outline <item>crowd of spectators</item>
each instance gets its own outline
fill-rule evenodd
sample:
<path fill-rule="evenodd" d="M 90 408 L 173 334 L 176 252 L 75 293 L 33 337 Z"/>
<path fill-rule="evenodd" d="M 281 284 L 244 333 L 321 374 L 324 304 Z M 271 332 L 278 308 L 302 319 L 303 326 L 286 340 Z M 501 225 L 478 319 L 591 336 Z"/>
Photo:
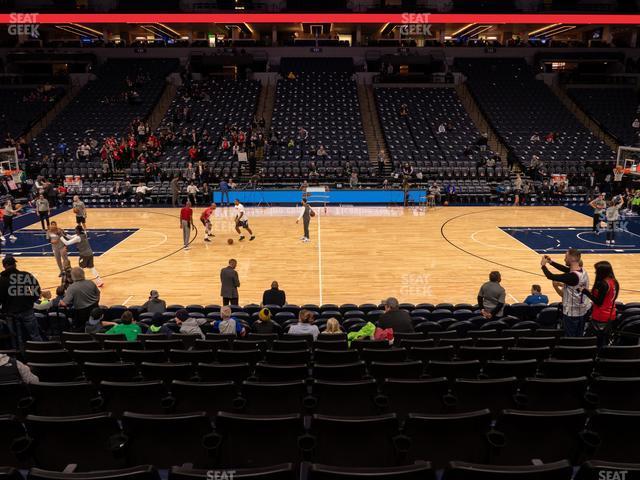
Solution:
<path fill-rule="evenodd" d="M 49 175 L 37 176 L 43 171 L 59 165 L 61 161 L 73 161 L 80 164 L 99 163 L 100 169 L 81 180 L 111 180 L 108 194 L 122 200 L 123 206 L 130 197 L 143 201 L 152 190 L 146 183 L 172 182 L 171 194 L 177 193 L 179 198 L 188 197 L 193 205 L 210 196 L 212 191 L 232 187 L 236 182 L 231 174 L 216 168 L 217 158 L 228 158 L 244 166 L 236 173 L 249 188 L 259 187 L 265 175 L 260 165 L 272 149 L 305 145 L 309 142 L 309 126 L 299 125 L 294 136 L 286 136 L 273 129 L 267 131 L 264 119 L 256 115 L 248 126 L 229 122 L 216 134 L 200 124 L 190 106 L 192 101 L 210 101 L 212 96 L 204 81 L 194 81 L 188 75 L 184 77 L 185 84 L 178 91 L 178 105 L 158 128 L 153 129 L 145 118 L 135 118 L 124 131 L 101 138 L 89 129 L 78 145 L 69 145 L 61 140 L 54 152 L 35 159 L 25 138 L 6 137 L 4 146 L 15 146 L 19 160 L 25 162 L 27 177 L 37 178 L 35 187 L 30 192 L 14 188 L 9 179 L 0 183 L 0 189 L 15 196 L 27 194 L 34 198 L 41 192 L 53 208 L 65 200 L 67 192 L 61 178 L 53 178 Z M 552 202 L 563 197 L 570 189 L 583 188 L 592 196 L 599 191 L 614 192 L 616 187 L 613 173 L 587 167 L 588 175 L 580 172 L 564 172 L 536 154 L 528 162 L 504 161 L 497 155 L 478 157 L 476 169 L 521 172 L 509 181 L 492 183 L 491 191 L 497 194 L 514 193 L 517 204 L 527 204 L 534 195 L 543 202 Z M 414 184 L 425 186 L 437 202 L 453 203 L 460 200 L 460 186 L 454 181 L 434 177 L 406 162 L 397 165 L 393 171 L 388 172 L 384 150 L 380 151 L 377 162 L 371 169 L 376 175 L 363 181 L 361 168 L 347 161 L 330 174 L 334 179 L 354 189 L 377 185 L 383 188 L 411 188 Z M 311 160 L 299 177 L 286 181 L 317 183 L 321 175 L 330 171 Z M 123 91 L 127 96 L 149 81 L 148 74 L 141 70 L 125 78 Z M 559 141 L 557 132 L 536 132 L 531 132 L 530 143 L 553 143 Z M 321 162 L 333 159 L 329 148 L 319 143 L 310 154 Z M 29 93 L 27 101 L 43 101 L 50 95 L 47 86 Z M 182 151 L 182 166 L 169 168 L 168 151 Z M 457 129 L 451 122 L 440 122 L 435 135 L 440 137 Z M 473 143 L 472 148 L 486 151 L 488 137 L 482 136 Z M 631 189 L 626 197 L 630 207 L 637 196 L 637 191 Z M 400 116 L 410 115 L 408 107 L 404 103 L 398 112 Z M 561 179 L 553 178 L 552 174 L 560 174 Z M 634 129 L 640 124 L 636 119 Z"/>
<path fill-rule="evenodd" d="M 7 255 L 3 260 L 4 271 L 0 275 L 0 300 L 14 348 L 22 348 L 25 341 L 54 338 L 67 330 L 91 333 L 124 334 L 128 341 L 135 341 L 140 333 L 159 333 L 169 336 L 175 332 L 205 338 L 205 331 L 231 334 L 241 337 L 249 333 L 282 333 L 286 329 L 274 321 L 270 308 L 286 306 L 286 294 L 275 280 L 266 291 L 256 319 L 251 323 L 235 317 L 232 306 L 237 305 L 239 282 L 233 258 L 221 273 L 223 304 L 218 318 L 194 317 L 185 308 L 173 312 L 173 317 L 166 317 L 167 305 L 156 290 L 151 290 L 148 301 L 140 308 L 153 315 L 140 324 L 129 310 L 125 310 L 119 319 L 107 322 L 99 306 L 101 292 L 92 281 L 86 279 L 82 268 L 72 268 L 70 280 L 63 279 L 54 299 L 49 291 L 41 291 L 37 279 L 29 273 L 18 270 L 15 258 Z M 600 345 L 607 345 L 618 322 L 616 302 L 621 289 L 610 263 L 602 260 L 594 265 L 595 281 L 590 283 L 589 267 L 584 266 L 580 251 L 571 247 L 559 263 L 544 255 L 540 262 L 542 273 L 551 283 L 552 288 L 561 299 L 560 325 L 566 336 L 592 335 L 597 337 Z M 384 311 L 372 327 L 363 327 L 357 333 L 369 337 L 381 336 L 393 341 L 393 333 L 415 332 L 415 324 L 396 298 L 390 297 L 383 302 Z M 476 312 L 488 322 L 499 320 L 505 316 L 507 292 L 502 284 L 502 274 L 497 271 L 491 271 L 487 282 L 481 285 L 477 297 Z M 315 339 L 323 331 L 330 333 L 343 333 L 341 324 L 335 317 L 323 323 L 320 328 L 316 325 L 314 313 L 302 307 L 296 323 L 288 322 L 286 332 L 293 335 L 310 335 Z M 71 307 L 71 313 L 65 323 L 47 328 L 36 319 L 34 312 L 57 312 Z M 531 286 L 531 293 L 522 303 L 533 306 L 546 306 L 550 299 L 537 284 Z M 225 282 L 229 283 L 231 290 L 225 290 Z M 19 283 L 19 295 L 14 294 Z"/>

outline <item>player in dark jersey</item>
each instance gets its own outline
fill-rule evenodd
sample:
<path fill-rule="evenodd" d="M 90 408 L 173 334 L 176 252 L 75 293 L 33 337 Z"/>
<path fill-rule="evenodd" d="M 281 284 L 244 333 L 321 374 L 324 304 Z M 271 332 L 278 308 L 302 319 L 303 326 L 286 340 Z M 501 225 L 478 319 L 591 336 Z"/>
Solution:
<path fill-rule="evenodd" d="M 212 217 L 214 212 L 216 208 L 216 204 L 212 203 L 210 206 L 203 211 L 200 217 L 201 222 L 205 228 L 205 235 L 204 242 L 211 242 L 211 238 L 216 236 L 212 232 L 213 225 L 212 224 Z"/>
<path fill-rule="evenodd" d="M 69 237 L 64 236 L 60 237 L 61 242 L 67 247 L 75 244 L 79 255 L 79 266 L 83 269 L 89 269 L 95 278 L 94 281 L 98 287 L 102 287 L 104 283 L 94 265 L 94 253 L 89 243 L 87 235 L 82 226 L 78 224 L 75 230 L 75 234 Z"/>

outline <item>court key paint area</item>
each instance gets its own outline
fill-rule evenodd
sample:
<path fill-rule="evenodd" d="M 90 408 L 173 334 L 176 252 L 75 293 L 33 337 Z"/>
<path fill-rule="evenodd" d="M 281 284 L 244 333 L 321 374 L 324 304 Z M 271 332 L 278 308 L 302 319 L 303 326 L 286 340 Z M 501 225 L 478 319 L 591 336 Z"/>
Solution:
<path fill-rule="evenodd" d="M 30 257 L 53 256 L 50 242 L 44 232 L 40 230 L 36 230 L 23 229 L 15 232 L 16 241 L 8 240 L 2 248 L 4 254 L 10 254 L 17 257 Z M 87 235 L 95 256 L 97 257 L 102 255 L 139 230 L 136 228 L 129 228 L 127 229 L 97 229 L 88 231 Z M 69 256 L 77 256 L 78 254 L 74 247 L 69 247 Z M 64 231 L 69 235 L 74 235 L 74 231 L 68 229 Z"/>
<path fill-rule="evenodd" d="M 613 254 L 640 253 L 640 235 L 627 230 L 616 230 L 615 244 L 610 245 L 606 244 L 606 231 L 593 232 L 590 227 L 522 227 L 518 228 L 506 227 L 499 227 L 505 232 L 536 252 L 544 254 L 561 253 L 572 247 L 580 249 L 584 253 Z"/>

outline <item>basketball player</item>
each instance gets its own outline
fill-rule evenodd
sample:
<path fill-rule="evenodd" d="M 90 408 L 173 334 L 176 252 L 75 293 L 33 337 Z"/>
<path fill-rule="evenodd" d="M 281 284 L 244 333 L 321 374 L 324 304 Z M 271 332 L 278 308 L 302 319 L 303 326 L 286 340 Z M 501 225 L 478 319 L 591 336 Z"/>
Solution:
<path fill-rule="evenodd" d="M 17 213 L 17 212 L 21 210 L 21 205 L 18 204 L 14 207 L 11 199 L 8 199 L 4 205 L 3 224 L 2 235 L 0 238 L 3 243 L 5 242 L 4 236 L 9 232 L 9 240 L 14 241 L 18 239 L 14 234 L 13 224 L 13 220 Z"/>
<path fill-rule="evenodd" d="M 212 232 L 212 223 L 211 218 L 216 208 L 216 204 L 212 203 L 210 206 L 203 211 L 200 217 L 200 221 L 201 221 L 205 228 L 205 235 L 204 242 L 211 242 L 211 237 L 216 237 Z"/>
<path fill-rule="evenodd" d="M 240 227 L 246 230 L 250 235 L 250 241 L 253 241 L 255 238 L 252 231 L 249 226 L 248 219 L 245 210 L 244 206 L 240 203 L 238 199 L 235 199 L 234 203 L 236 212 L 235 221 L 235 229 L 240 236 L 238 241 L 242 241 L 246 238 L 241 233 Z"/>
<path fill-rule="evenodd" d="M 622 193 L 623 189 L 622 184 L 623 184 L 624 170 L 623 166 L 619 165 L 613 169 L 613 194 L 616 195 Z"/>
<path fill-rule="evenodd" d="M 302 218 L 303 222 L 303 229 L 304 233 L 301 238 L 302 242 L 310 242 L 309 227 L 311 217 L 315 216 L 315 212 L 310 207 L 306 198 L 302 198 L 302 209 L 300 214 L 296 221 L 296 225 Z"/>
<path fill-rule="evenodd" d="M 193 222 L 193 212 L 191 206 L 191 204 L 188 200 L 183 207 L 180 212 L 180 227 L 183 233 L 183 238 L 184 250 L 189 250 L 189 244 L 190 230 L 194 227 Z"/>
<path fill-rule="evenodd" d="M 75 195 L 73 198 L 72 208 L 76 216 L 76 224 L 81 225 L 86 231 L 86 216 L 87 216 L 85 203 L 81 201 L 78 195 Z"/>
<path fill-rule="evenodd" d="M 522 189 L 523 181 L 519 173 L 518 173 L 514 182 L 514 205 L 516 206 L 520 205 L 520 197 L 522 193 Z"/>
<path fill-rule="evenodd" d="M 0 221 L 2 221 L 2 226 L 0 229 L 0 245 L 4 245 L 6 241 L 4 237 L 4 209 L 0 209 Z"/>
<path fill-rule="evenodd" d="M 600 193 L 594 200 L 588 204 L 594 209 L 593 216 L 593 225 L 592 229 L 594 233 L 599 234 L 598 226 L 602 219 L 602 216 L 607 206 L 607 204 L 604 197 L 604 193 Z"/>
<path fill-rule="evenodd" d="M 77 245 L 77 249 L 79 256 L 79 267 L 83 269 L 89 269 L 94 276 L 94 281 L 99 288 L 105 285 L 94 265 L 94 255 L 88 240 L 87 234 L 81 225 L 76 225 L 75 234 L 67 238 L 61 236 L 60 241 L 67 247 L 71 245 Z"/>
<path fill-rule="evenodd" d="M 57 222 L 51 220 L 48 232 L 48 236 L 56 262 L 60 271 L 59 277 L 63 277 L 65 273 L 65 264 L 69 263 L 66 246 L 64 244 L 61 239 L 64 235 L 64 231 L 57 226 Z"/>
<path fill-rule="evenodd" d="M 618 195 L 610 201 L 605 211 L 605 214 L 607 226 L 607 234 L 606 243 L 609 245 L 615 245 L 615 232 L 619 229 L 620 213 L 620 209 L 624 204 L 624 198 L 622 195 Z"/>

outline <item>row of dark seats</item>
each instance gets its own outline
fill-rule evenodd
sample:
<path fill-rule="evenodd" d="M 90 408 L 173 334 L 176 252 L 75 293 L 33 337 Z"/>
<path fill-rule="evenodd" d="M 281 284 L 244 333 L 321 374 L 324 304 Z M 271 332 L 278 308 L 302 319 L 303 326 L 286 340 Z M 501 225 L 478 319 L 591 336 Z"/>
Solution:
<path fill-rule="evenodd" d="M 437 347 L 432 340 L 418 341 L 406 340 L 401 347 L 390 349 L 338 349 L 339 345 L 334 343 L 328 344 L 329 349 L 316 348 L 315 352 L 306 348 L 302 341 L 299 345 L 275 341 L 270 348 L 266 341 L 235 341 L 230 348 L 228 342 L 198 341 L 195 349 L 184 349 L 182 341 L 176 340 L 149 341 L 145 344 L 122 341 L 107 341 L 104 349 L 48 350 L 26 350 L 23 357 L 27 362 L 38 364 L 75 362 L 82 364 L 89 362 L 95 363 L 128 362 L 139 364 L 143 362 L 208 363 L 216 361 L 222 363 L 235 363 L 246 362 L 252 364 L 264 360 L 270 363 L 284 365 L 298 365 L 313 362 L 324 364 L 344 364 L 362 361 L 395 363 L 409 361 L 425 361 L 477 360 L 481 362 L 505 360 L 526 360 L 533 359 L 539 361 L 549 358 L 563 360 L 623 359 L 640 360 L 640 346 L 609 346 L 600 350 L 595 346 L 560 346 L 553 347 L 541 345 L 553 339 L 524 337 L 523 343 L 542 346 L 505 346 L 498 343 L 504 340 L 513 344 L 515 339 L 478 338 L 474 347 L 472 338 L 454 339 L 442 339 Z M 13 350 L 3 351 L 13 355 Z M 292 350 L 292 346 L 302 347 Z"/>
<path fill-rule="evenodd" d="M 103 380 L 116 381 L 134 381 L 138 379 L 162 379 L 167 382 L 175 379 L 205 381 L 232 381 L 239 382 L 253 377 L 263 381 L 286 381 L 312 378 L 335 381 L 359 380 L 371 376 L 375 378 L 398 378 L 411 379 L 439 377 L 475 379 L 479 378 L 513 376 L 520 378 L 538 376 L 550 378 L 563 378 L 608 376 L 627 377 L 637 376 L 640 360 L 584 359 L 560 359 L 552 358 L 538 359 L 539 350 L 528 351 L 514 350 L 517 355 L 507 355 L 507 360 L 412 360 L 397 362 L 382 361 L 339 363 L 272 363 L 262 360 L 262 353 L 256 350 L 240 351 L 229 351 L 219 350 L 215 355 L 215 362 L 154 362 L 145 360 L 162 356 L 161 352 L 122 351 L 122 355 L 129 360 L 134 359 L 138 361 L 110 362 L 29 363 L 32 370 L 42 381 L 71 381 L 81 378 L 87 378 L 96 383 Z M 430 357 L 443 354 L 439 349 L 412 349 L 410 355 Z M 175 352 L 171 356 L 193 361 L 204 356 L 201 351 L 193 353 Z M 268 351 L 266 359 L 282 359 L 284 353 Z M 329 352 L 320 358 L 331 356 L 340 361 L 335 352 Z M 292 355 L 300 355 L 300 351 Z M 206 356 L 214 356 L 207 352 Z"/>
<path fill-rule="evenodd" d="M 463 333 L 453 329 L 446 330 L 438 329 L 410 332 L 395 332 L 393 342 L 363 338 L 356 339 L 349 343 L 345 333 L 320 333 L 315 341 L 312 335 L 300 335 L 285 333 L 254 333 L 250 331 L 244 336 L 239 338 L 234 334 L 206 333 L 203 338 L 199 336 L 179 333 L 179 327 L 170 321 L 163 325 L 170 327 L 171 334 L 157 333 L 138 334 L 136 342 L 127 342 L 122 334 L 61 332 L 61 341 L 53 339 L 48 341 L 27 341 L 24 349 L 33 351 L 78 350 L 123 349 L 190 349 L 225 349 L 242 350 L 255 349 L 263 351 L 269 348 L 277 350 L 345 350 L 349 348 L 359 350 L 364 348 L 382 350 L 394 347 L 431 347 L 452 345 L 456 347 L 501 347 L 505 348 L 518 347 L 528 348 L 583 347 L 593 347 L 597 345 L 597 337 L 592 336 L 580 337 L 564 337 L 564 331 L 554 328 L 522 329 L 506 328 L 501 330 L 491 329 L 465 329 Z M 606 348 L 608 358 L 618 352 L 618 358 L 637 358 L 637 339 L 631 344 L 609 346 L 626 348 Z"/>
<path fill-rule="evenodd" d="M 23 422 L 12 416 L 0 416 L 0 463 L 15 467 L 33 466 L 60 471 L 70 464 L 77 464 L 79 472 L 151 464 L 164 468 L 189 463 L 198 468 L 235 468 L 262 467 L 283 463 L 298 463 L 304 460 L 347 467 L 387 467 L 410 464 L 418 460 L 429 461 L 437 468 L 443 468 L 452 460 L 499 465 L 527 465 L 534 461 L 546 463 L 567 459 L 573 464 L 594 460 L 640 463 L 637 432 L 640 427 L 640 412 L 600 409 L 590 412 L 580 409 L 539 412 L 509 409 L 502 410 L 495 419 L 489 409 L 450 414 L 410 414 L 402 421 L 395 413 L 346 417 L 315 414 L 255 415 L 220 412 L 213 419 L 205 412 L 159 415 L 124 412 L 119 420 L 109 413 L 59 417 L 28 415 Z"/>
<path fill-rule="evenodd" d="M 512 364 L 512 369 L 504 376 L 534 376 L 542 364 L 545 376 L 592 376 L 594 369 L 601 375 L 628 376 L 634 367 L 640 365 L 640 345 L 615 345 L 598 348 L 595 337 L 522 336 L 518 337 L 445 337 L 427 338 L 418 334 L 399 334 L 393 347 L 387 341 L 361 340 L 352 341 L 350 349 L 343 335 L 322 334 L 315 343 L 312 337 L 290 335 L 278 339 L 276 335 L 251 334 L 244 339 L 210 333 L 204 340 L 196 336 L 174 334 L 170 339 L 160 335 L 142 335 L 140 341 L 130 342 L 117 335 L 102 335 L 101 342 L 92 340 L 67 340 L 62 344 L 56 341 L 44 342 L 28 342 L 22 358 L 49 379 L 55 381 L 73 379 L 81 375 L 84 364 L 114 364 L 121 362 L 132 367 L 124 370 L 130 373 L 134 366 L 143 363 L 161 364 L 168 362 L 184 365 L 211 364 L 246 364 L 252 367 L 259 363 L 298 368 L 293 376 L 280 379 L 297 378 L 303 368 L 312 363 L 316 365 L 354 365 L 355 371 L 360 372 L 360 365 L 376 362 L 397 370 L 393 375 L 410 378 L 423 373 L 417 363 L 421 362 L 433 369 L 436 361 L 439 369 L 448 369 L 446 376 L 455 377 L 469 375 L 475 379 L 487 365 Z M 336 370 L 343 380 L 353 379 L 347 370 Z M 15 355 L 16 351 L 4 350 L 6 354 Z M 518 370 L 515 366 L 518 362 L 524 362 Z"/>
<path fill-rule="evenodd" d="M 233 350 L 238 351 L 255 350 L 263 353 L 268 350 L 281 351 L 285 353 L 293 351 L 304 354 L 302 358 L 310 360 L 314 351 L 330 351 L 350 350 L 343 353 L 344 358 L 385 361 L 401 361 L 407 358 L 408 350 L 418 348 L 442 352 L 442 359 L 466 356 L 477 353 L 471 357 L 486 360 L 497 359 L 509 351 L 514 352 L 530 349 L 541 349 L 535 358 L 545 358 L 549 356 L 563 359 L 608 358 L 640 359 L 640 345 L 607 345 L 597 349 L 597 337 L 513 336 L 482 335 L 486 331 L 479 331 L 476 336 L 460 337 L 439 334 L 429 337 L 420 333 L 397 333 L 393 346 L 387 340 L 355 340 L 349 345 L 344 334 L 320 334 L 315 343 L 312 336 L 265 334 L 250 333 L 245 337 L 240 338 L 218 334 L 208 334 L 205 340 L 199 336 L 174 333 L 169 337 L 162 334 L 140 334 L 135 342 L 126 341 L 119 335 L 106 335 L 99 341 L 89 340 L 46 341 L 38 342 L 30 341 L 25 344 L 27 361 L 61 362 L 85 358 L 90 352 L 96 358 L 108 358 L 109 352 L 92 352 L 103 350 L 117 353 L 122 350 L 133 351 L 155 351 L 210 350 L 214 353 L 220 350 Z M 15 354 L 13 350 L 3 350 L 4 353 Z"/>
<path fill-rule="evenodd" d="M 62 332 L 62 342 L 57 340 L 43 341 L 29 341 L 25 343 L 25 350 L 29 351 L 32 359 L 40 358 L 57 362 L 70 360 L 76 351 L 116 350 L 160 350 L 166 352 L 170 350 L 232 350 L 239 351 L 254 350 L 263 352 L 269 349 L 283 351 L 298 351 L 331 350 L 356 350 L 355 355 L 362 350 L 379 350 L 377 360 L 400 359 L 404 354 L 397 349 L 429 348 L 438 347 L 445 352 L 450 351 L 445 347 L 451 347 L 455 357 L 461 347 L 467 347 L 467 351 L 475 351 L 485 360 L 498 356 L 498 350 L 487 350 L 487 355 L 480 355 L 480 348 L 490 348 L 516 352 L 526 352 L 530 349 L 541 349 L 532 358 L 546 358 L 555 350 L 555 357 L 569 359 L 592 358 L 598 353 L 601 358 L 639 358 L 638 341 L 633 345 L 607 345 L 597 351 L 597 337 L 562 337 L 562 330 L 554 329 L 522 330 L 506 329 L 500 332 L 496 330 L 469 330 L 462 337 L 454 330 L 406 333 L 395 333 L 393 342 L 363 338 L 348 342 L 345 333 L 321 333 L 316 340 L 310 335 L 249 333 L 240 339 L 233 334 L 208 333 L 203 337 L 172 332 L 169 337 L 161 333 L 139 334 L 136 341 L 127 341 L 123 335 Z M 2 350 L 3 353 L 16 354 L 11 350 Z"/>
<path fill-rule="evenodd" d="M 56 341 L 38 342 L 27 342 L 24 357 L 28 362 L 43 363 L 58 363 L 72 361 L 113 361 L 117 359 L 126 360 L 137 357 L 143 361 L 166 361 L 170 352 L 175 359 L 180 354 L 193 357 L 193 363 L 215 357 L 220 351 L 237 354 L 239 359 L 243 352 L 253 352 L 261 360 L 267 352 L 278 356 L 278 363 L 301 363 L 319 359 L 324 354 L 331 353 L 335 359 L 345 359 L 341 363 L 358 360 L 395 362 L 410 359 L 429 360 L 478 359 L 483 361 L 503 359 L 554 358 L 572 360 L 600 358 L 605 359 L 640 359 L 640 345 L 614 345 L 597 348 L 596 337 L 566 337 L 556 338 L 551 336 L 487 337 L 459 337 L 443 336 L 428 338 L 419 334 L 399 334 L 393 347 L 385 340 L 355 340 L 349 345 L 341 334 L 323 334 L 313 343 L 313 337 L 290 335 L 288 339 L 279 339 L 276 334 L 250 334 L 244 338 L 230 338 L 217 334 L 207 334 L 208 340 L 194 335 L 174 334 L 169 338 L 159 334 L 140 334 L 144 338 L 134 342 L 127 341 L 119 335 L 106 335 L 102 343 L 93 340 L 81 341 L 68 341 L 63 344 Z M 16 355 L 15 350 L 1 350 L 5 354 Z M 335 337 L 327 341 L 322 338 L 327 336 Z M 326 360 L 320 363 L 330 362 L 329 356 L 325 355 Z"/>
<path fill-rule="evenodd" d="M 27 386 L 19 382 L 0 383 L 0 414 L 12 414 L 21 418 L 28 414 L 52 416 L 72 416 L 107 411 L 119 419 L 126 411 L 143 414 L 188 413 L 201 410 L 213 417 L 221 411 L 265 415 L 293 414 L 320 414 L 355 417 L 393 412 L 403 419 L 411 413 L 430 414 L 460 413 L 488 408 L 495 416 L 504 409 L 515 408 L 538 411 L 605 408 L 640 412 L 640 377 L 619 378 L 611 377 L 540 378 L 531 377 L 519 380 L 515 377 L 472 379 L 459 378 L 449 381 L 446 377 L 423 378 L 369 378 L 347 381 L 308 379 L 277 381 L 259 376 L 261 372 L 258 366 L 258 376 L 237 384 L 231 381 L 209 381 L 173 380 L 167 383 L 157 378 L 163 376 L 162 365 L 143 363 L 140 370 L 156 380 L 121 381 L 101 381 L 97 384 L 84 380 L 65 382 L 43 382 Z M 373 374 L 378 366 L 373 363 Z"/>
<path fill-rule="evenodd" d="M 364 468 L 342 467 L 306 462 L 302 462 L 299 470 L 294 464 L 288 463 L 260 468 L 217 470 L 198 469 L 182 466 L 174 466 L 167 473 L 167 480 L 219 479 L 224 480 L 238 479 L 243 480 L 373 480 L 383 477 L 387 480 L 436 480 L 438 473 L 429 462 L 417 461 L 410 465 L 395 467 Z M 566 459 L 548 464 L 513 466 L 495 466 L 456 461 L 449 462 L 443 473 L 442 480 L 599 480 L 624 476 L 630 479 L 640 475 L 640 464 L 597 461 L 588 461 L 582 464 L 574 477 L 574 469 Z M 71 468 L 61 472 L 32 468 L 23 476 L 21 472 L 11 467 L 0 467 L 0 480 L 62 480 L 84 480 L 90 478 L 94 480 L 164 480 L 163 472 L 150 465 L 142 465 L 123 469 L 77 473 Z"/>

